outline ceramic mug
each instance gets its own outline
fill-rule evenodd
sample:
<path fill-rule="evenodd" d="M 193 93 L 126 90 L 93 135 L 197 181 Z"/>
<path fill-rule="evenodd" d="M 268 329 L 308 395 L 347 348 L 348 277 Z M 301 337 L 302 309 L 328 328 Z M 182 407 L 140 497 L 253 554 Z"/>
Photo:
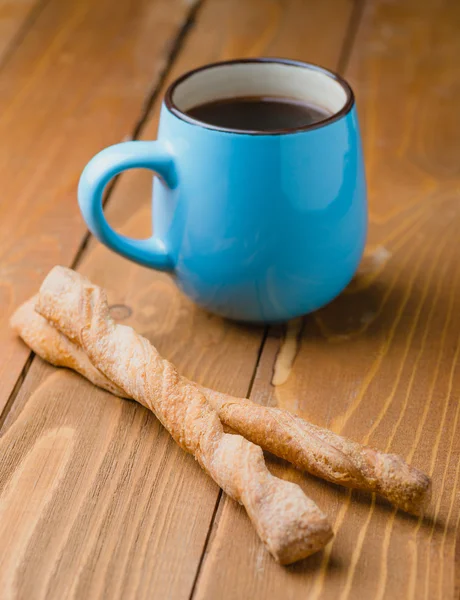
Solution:
<path fill-rule="evenodd" d="M 199 305 L 210 311 L 233 319 L 254 322 L 279 322 L 316 310 L 336 297 L 350 281 L 358 266 L 364 249 L 367 225 L 366 188 L 360 136 L 353 93 L 348 83 L 336 74 L 315 65 L 282 59 L 246 59 L 211 64 L 185 74 L 170 85 L 163 102 L 157 141 L 136 141 L 121 143 L 104 149 L 91 160 L 82 174 L 78 192 L 81 211 L 90 231 L 110 249 L 142 265 L 172 273 L 180 288 Z M 273 132 L 245 131 L 221 128 L 194 119 L 187 114 L 188 109 L 209 101 L 233 97 L 258 96 L 288 97 L 322 106 L 331 115 L 309 126 Z M 110 179 L 124 170 L 139 167 L 151 169 L 158 176 L 154 180 L 153 220 L 155 232 L 149 239 L 135 240 L 119 234 L 107 224 L 102 207 L 103 191 Z"/>

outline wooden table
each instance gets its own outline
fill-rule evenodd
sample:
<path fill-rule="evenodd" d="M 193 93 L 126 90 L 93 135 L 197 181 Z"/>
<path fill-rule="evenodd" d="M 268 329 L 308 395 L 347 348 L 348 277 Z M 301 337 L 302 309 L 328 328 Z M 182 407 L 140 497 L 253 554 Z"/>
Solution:
<path fill-rule="evenodd" d="M 0 248 L 0 343 L 0 595 L 2 599 L 126 598 L 185 599 L 450 599 L 459 595 L 458 558 L 460 439 L 460 200 L 460 2 L 435 0 L 357 0 L 205 0 L 197 4 L 189 0 L 0 0 Z M 84 164 L 100 148 L 127 138 L 154 139 L 161 99 L 167 85 L 181 73 L 205 62 L 255 55 L 279 55 L 323 64 L 344 74 L 355 88 L 364 139 L 370 200 L 370 236 L 362 269 L 349 289 L 331 305 L 304 320 L 298 354 L 287 383 L 274 387 L 271 382 L 274 363 L 283 339 L 281 330 L 265 330 L 232 324 L 198 310 L 178 292 L 169 277 L 141 268 L 111 253 L 87 235 L 76 204 L 76 184 Z M 433 476 L 434 496 L 428 517 L 420 521 L 397 512 L 379 499 L 326 484 L 269 458 L 270 467 L 280 476 L 298 482 L 330 517 L 337 537 L 325 551 L 286 569 L 275 564 L 260 543 L 243 509 L 225 497 L 189 455 L 180 450 L 149 411 L 94 388 L 76 374 L 52 368 L 33 355 L 8 329 L 8 317 L 17 305 L 36 291 L 47 270 L 57 263 L 73 266 L 107 288 L 118 319 L 142 331 L 186 375 L 207 386 L 286 408 L 353 438 L 398 453 Z M 148 233 L 150 174 L 135 172 L 123 175 L 110 190 L 106 210 L 111 223 L 122 232 L 138 237 Z"/>

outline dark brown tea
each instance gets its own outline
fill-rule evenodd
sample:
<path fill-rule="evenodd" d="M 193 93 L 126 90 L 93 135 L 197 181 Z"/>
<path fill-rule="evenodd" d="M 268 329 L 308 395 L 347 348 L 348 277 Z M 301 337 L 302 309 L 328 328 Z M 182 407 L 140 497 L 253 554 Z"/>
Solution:
<path fill-rule="evenodd" d="M 241 97 L 217 100 L 205 103 L 188 110 L 187 114 L 193 118 L 211 125 L 228 129 L 265 132 L 294 129 L 311 125 L 330 117 L 331 113 L 322 107 L 288 98 L 258 96 L 254 97 Z"/>

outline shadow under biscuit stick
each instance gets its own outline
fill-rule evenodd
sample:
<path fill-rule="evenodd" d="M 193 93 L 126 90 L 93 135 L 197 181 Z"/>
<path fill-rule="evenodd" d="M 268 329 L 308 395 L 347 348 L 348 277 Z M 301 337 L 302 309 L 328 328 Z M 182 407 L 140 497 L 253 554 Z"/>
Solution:
<path fill-rule="evenodd" d="M 427 476 L 416 468 L 410 466 L 399 456 L 383 453 L 345 438 L 326 429 L 318 427 L 284 410 L 262 406 L 249 400 L 230 396 L 205 388 L 200 388 L 217 413 L 221 422 L 259 446 L 288 461 L 297 467 L 332 482 L 349 487 L 378 493 L 403 510 L 415 514 L 421 514 L 430 497 L 431 482 Z M 126 391 L 117 386 L 93 365 L 84 351 L 78 345 L 73 343 L 33 309 L 38 297 L 34 297 L 17 310 L 12 319 L 12 326 L 30 347 L 41 357 L 55 365 L 74 369 L 95 384 L 121 397 L 130 397 Z"/>

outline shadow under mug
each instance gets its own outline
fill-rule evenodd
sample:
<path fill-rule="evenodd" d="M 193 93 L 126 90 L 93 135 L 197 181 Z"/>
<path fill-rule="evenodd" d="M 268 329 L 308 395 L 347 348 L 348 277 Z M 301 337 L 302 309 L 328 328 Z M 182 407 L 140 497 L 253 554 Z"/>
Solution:
<path fill-rule="evenodd" d="M 98 240 L 116 252 L 144 266 L 171 272 L 180 288 L 197 304 L 214 313 L 237 320 L 256 322 L 279 322 L 311 312 L 331 301 L 349 283 L 359 264 L 364 248 L 367 226 L 366 188 L 360 136 L 353 93 L 348 83 L 332 72 L 311 64 L 282 59 L 247 59 L 212 64 L 184 74 L 168 88 L 162 107 L 157 141 L 136 141 L 121 143 L 104 149 L 91 160 L 82 173 L 78 191 L 80 208 L 88 227 Z M 309 126 L 271 132 L 225 129 L 196 120 L 187 114 L 188 109 L 215 100 L 243 96 L 286 97 L 324 107 L 330 116 Z M 103 191 L 110 179 L 127 169 L 140 167 L 154 170 L 153 236 L 140 241 L 116 233 L 105 220 L 102 205 Z"/>

